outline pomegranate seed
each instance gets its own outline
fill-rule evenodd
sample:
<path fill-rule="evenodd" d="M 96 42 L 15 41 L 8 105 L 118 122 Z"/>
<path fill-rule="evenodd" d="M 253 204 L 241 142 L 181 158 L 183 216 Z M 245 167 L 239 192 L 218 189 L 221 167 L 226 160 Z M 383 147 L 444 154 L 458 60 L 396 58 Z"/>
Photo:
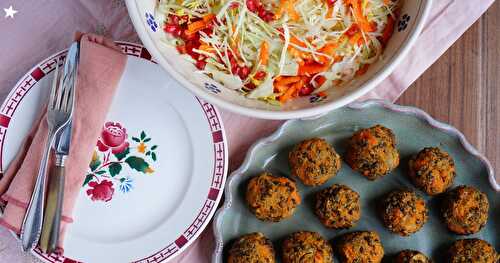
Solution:
<path fill-rule="evenodd" d="M 164 30 L 165 32 L 170 34 L 174 34 L 174 33 L 178 28 L 178 26 L 176 25 L 170 24 L 166 24 L 164 28 Z"/>
<path fill-rule="evenodd" d="M 259 71 L 255 73 L 254 78 L 257 80 L 261 80 L 266 76 L 266 72 L 262 71 Z"/>
<path fill-rule="evenodd" d="M 252 12 L 256 12 L 257 10 L 257 6 L 254 0 L 248 0 L 246 3 L 248 9 Z"/>
<path fill-rule="evenodd" d="M 231 73 L 235 75 L 239 75 L 237 73 L 239 72 L 239 68 L 236 64 L 232 64 L 231 69 Z"/>
<path fill-rule="evenodd" d="M 198 60 L 199 54 L 194 52 L 193 49 L 198 48 L 199 46 L 199 42 L 195 41 L 188 41 L 186 44 L 186 53 L 190 55 L 193 59 Z"/>
<path fill-rule="evenodd" d="M 309 95 L 313 92 L 314 88 L 309 85 L 305 85 L 300 89 L 299 94 L 301 96 L 305 96 Z"/>
<path fill-rule="evenodd" d="M 211 28 L 206 28 L 202 30 L 203 32 L 209 36 L 211 36 L 213 33 L 213 29 Z"/>
<path fill-rule="evenodd" d="M 203 60 L 198 60 L 195 65 L 198 69 L 203 70 L 205 68 L 206 64 L 207 63 Z"/>
<path fill-rule="evenodd" d="M 178 27 L 172 32 L 172 35 L 176 37 L 180 37 L 182 34 L 182 29 Z"/>
<path fill-rule="evenodd" d="M 205 29 L 211 29 L 209 30 L 213 29 L 213 23 L 208 23 L 210 24 L 206 24 Z"/>
<path fill-rule="evenodd" d="M 178 22 L 179 20 L 178 24 L 183 24 L 188 22 L 189 18 L 187 15 L 183 15 L 185 16 L 180 16 Z"/>
<path fill-rule="evenodd" d="M 261 17 L 261 20 L 262 18 L 265 22 L 269 22 L 273 20 L 274 20 L 274 14 L 272 12 L 266 11 L 264 15 L 259 17 Z"/>
<path fill-rule="evenodd" d="M 189 35 L 185 29 L 183 32 L 182 30 L 181 36 L 183 39 L 188 41 L 193 40 L 197 40 L 199 37 L 200 36 L 196 33 L 190 34 Z"/>
<path fill-rule="evenodd" d="M 262 4 L 260 0 L 254 0 L 255 4 L 256 4 L 257 8 L 260 8 L 258 9 L 262 8 Z"/>
<path fill-rule="evenodd" d="M 228 54 L 229 61 L 231 65 L 236 65 L 237 67 L 237 62 L 235 58 L 230 51 Z"/>
<path fill-rule="evenodd" d="M 239 3 L 235 2 L 233 2 L 232 4 L 231 2 L 230 8 L 233 9 L 238 8 L 239 7 Z"/>
<path fill-rule="evenodd" d="M 186 53 L 186 49 L 185 45 L 179 45 L 176 47 L 179 52 L 179 53 L 184 54 Z"/>
<path fill-rule="evenodd" d="M 178 16 L 176 15 L 170 14 L 169 16 L 169 20 L 170 20 L 172 24 L 178 25 L 180 21 L 178 20 L 180 20 Z"/>
<path fill-rule="evenodd" d="M 252 90 L 256 88 L 256 85 L 254 83 L 250 82 L 246 84 L 245 83 L 245 87 L 249 90 Z"/>
<path fill-rule="evenodd" d="M 241 79 L 246 79 L 248 76 L 250 72 L 250 69 L 246 66 L 242 66 L 244 67 L 239 67 L 240 70 L 238 75 L 239 75 Z"/>
<path fill-rule="evenodd" d="M 327 0 L 327 3 L 331 6 L 333 6 L 335 4 L 336 0 Z"/>
<path fill-rule="evenodd" d="M 264 9 L 259 9 L 258 14 L 259 17 L 262 18 L 267 14 L 267 11 Z"/>

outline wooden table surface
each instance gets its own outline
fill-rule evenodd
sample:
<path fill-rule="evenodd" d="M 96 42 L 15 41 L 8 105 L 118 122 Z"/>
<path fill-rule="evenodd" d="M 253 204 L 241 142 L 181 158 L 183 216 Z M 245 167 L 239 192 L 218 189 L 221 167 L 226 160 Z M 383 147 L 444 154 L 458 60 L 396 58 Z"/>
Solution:
<path fill-rule="evenodd" d="M 496 172 L 497 181 L 500 182 L 500 127 L 500 7 L 500 1 L 496 1 L 482 17 L 434 64 L 396 101 L 399 104 L 419 107 L 441 121 L 451 124 L 463 132 L 470 143 L 477 147 L 479 151 L 487 156 Z"/>

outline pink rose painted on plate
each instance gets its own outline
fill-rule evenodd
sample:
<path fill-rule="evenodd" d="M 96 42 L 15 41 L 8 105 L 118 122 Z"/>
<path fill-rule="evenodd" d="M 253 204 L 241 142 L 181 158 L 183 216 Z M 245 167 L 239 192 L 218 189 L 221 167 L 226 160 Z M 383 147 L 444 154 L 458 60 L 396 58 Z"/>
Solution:
<path fill-rule="evenodd" d="M 122 193 L 127 193 L 133 189 L 133 183 L 137 174 L 151 174 L 155 171 L 150 164 L 157 161 L 157 151 L 158 145 L 151 145 L 151 138 L 147 136 L 146 132 L 142 131 L 138 137 L 132 137 L 129 143 L 127 131 L 119 122 L 106 122 L 97 141 L 96 148 L 93 154 L 85 180 L 83 185 L 90 200 L 107 202 L 112 200 L 116 188 Z M 125 175 L 121 175 L 125 167 L 129 172 Z"/>
<path fill-rule="evenodd" d="M 111 147 L 113 154 L 120 153 L 124 151 L 130 144 L 126 141 L 127 137 L 126 129 L 122 127 L 120 123 L 110 122 L 106 122 L 97 143 L 97 148 L 98 146 L 99 151 L 104 152 L 108 151 Z"/>
<path fill-rule="evenodd" d="M 113 183 L 107 180 L 103 180 L 99 183 L 98 183 L 94 181 L 89 182 L 88 184 L 90 188 L 85 192 L 90 196 L 90 197 L 92 201 L 102 201 L 106 202 L 111 200 L 114 192 Z"/>

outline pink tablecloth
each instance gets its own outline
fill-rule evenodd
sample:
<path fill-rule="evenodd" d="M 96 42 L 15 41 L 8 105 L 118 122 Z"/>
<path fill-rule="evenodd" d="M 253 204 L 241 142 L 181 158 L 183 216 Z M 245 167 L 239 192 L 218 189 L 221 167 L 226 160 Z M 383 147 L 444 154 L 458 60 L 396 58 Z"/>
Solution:
<path fill-rule="evenodd" d="M 76 0 L 70 1 L 38 1 L 34 0 L 14 1 L 0 0 L 0 11 L 12 4 L 14 9 L 18 11 L 13 18 L 4 18 L 4 13 L 0 14 L 0 31 L 2 35 L 0 45 L 0 100 L 4 98 L 19 78 L 27 72 L 33 65 L 52 54 L 67 47 L 72 40 L 73 32 L 77 30 L 102 34 L 118 40 L 139 42 L 127 14 L 123 0 L 91 1 Z M 481 16 L 494 0 L 471 1 L 467 0 L 435 0 L 430 17 L 416 45 L 394 73 L 365 98 L 382 98 L 393 101 L 438 58 L 450 46 L 462 35 L 469 26 Z M 249 145 L 257 139 L 270 133 L 282 122 L 276 121 L 268 121 L 249 118 L 223 111 L 223 117 L 229 141 L 230 171 L 240 164 Z M 195 243 L 182 254 L 172 262 L 207 262 L 213 248 L 213 238 L 210 226 Z M 0 262 L 37 262 L 29 255 L 21 253 L 18 245 L 11 235 L 4 229 L 0 227 Z"/>

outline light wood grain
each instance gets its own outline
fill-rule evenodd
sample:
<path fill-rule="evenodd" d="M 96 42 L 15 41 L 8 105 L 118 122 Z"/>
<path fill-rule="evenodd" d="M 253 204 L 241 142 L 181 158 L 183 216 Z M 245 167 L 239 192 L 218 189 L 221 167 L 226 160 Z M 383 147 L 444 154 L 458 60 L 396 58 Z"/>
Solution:
<path fill-rule="evenodd" d="M 416 106 L 426 111 L 437 119 L 451 124 L 464 133 L 467 138 L 479 151 L 487 156 L 496 171 L 500 171 L 500 105 L 500 49 L 500 2 L 496 1 L 484 15 L 431 67 L 398 99 L 397 104 Z M 497 172 L 497 181 L 500 181 L 500 177 Z"/>

